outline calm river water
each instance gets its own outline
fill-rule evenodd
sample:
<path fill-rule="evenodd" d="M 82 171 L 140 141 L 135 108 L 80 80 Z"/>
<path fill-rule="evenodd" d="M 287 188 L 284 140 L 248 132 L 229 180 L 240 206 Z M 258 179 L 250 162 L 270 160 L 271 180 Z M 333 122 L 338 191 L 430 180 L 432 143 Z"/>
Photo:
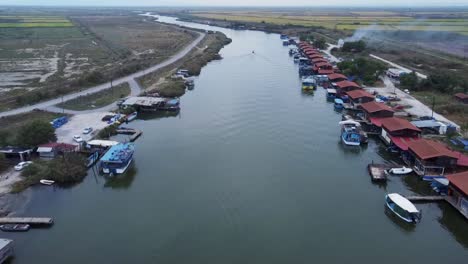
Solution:
<path fill-rule="evenodd" d="M 346 148 L 340 143 L 338 123 L 341 117 L 325 99 L 325 91 L 321 88 L 312 96 L 302 94 L 296 68 L 277 35 L 253 31 L 236 31 L 190 23 L 175 22 L 174 18 L 161 18 L 162 21 L 223 32 L 234 41 L 220 52 L 224 60 L 213 62 L 206 66 L 197 80 L 195 90 L 188 92 L 181 100 L 182 110 L 178 116 L 134 121 L 131 126 L 141 128 L 145 134 L 136 142 L 135 169 L 125 177 L 112 181 L 90 173 L 83 183 L 68 189 L 37 187 L 31 191 L 33 197 L 21 214 L 54 217 L 56 223 L 51 229 L 34 229 L 26 233 L 1 235 L 15 240 L 16 257 L 14 263 L 310 263 L 410 263 L 460 263 L 468 259 L 468 224 L 453 208 L 443 204 L 418 204 L 423 211 L 423 221 L 412 229 L 384 212 L 384 196 L 388 191 L 405 194 L 428 192 L 427 185 L 415 177 L 391 178 L 386 186 L 372 185 L 365 166 L 372 161 L 382 162 L 389 157 L 379 140 L 371 140 L 368 146 L 360 149 Z"/>

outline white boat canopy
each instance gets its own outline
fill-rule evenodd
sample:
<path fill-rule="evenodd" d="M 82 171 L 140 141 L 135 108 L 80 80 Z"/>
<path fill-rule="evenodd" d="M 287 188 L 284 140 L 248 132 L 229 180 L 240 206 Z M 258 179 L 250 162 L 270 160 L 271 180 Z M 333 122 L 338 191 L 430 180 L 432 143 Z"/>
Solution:
<path fill-rule="evenodd" d="M 336 89 L 329 89 L 331 88 L 327 89 L 327 93 L 332 94 L 336 94 L 337 93 Z"/>
<path fill-rule="evenodd" d="M 405 210 L 410 213 L 419 213 L 418 209 L 414 206 L 414 204 L 409 201 L 409 200 L 397 193 L 392 193 L 387 196 L 401 208 Z"/>
<path fill-rule="evenodd" d="M 352 120 L 344 120 L 346 121 L 341 121 L 340 120 L 339 125 L 351 125 L 360 126 L 360 123 L 356 121 Z"/>

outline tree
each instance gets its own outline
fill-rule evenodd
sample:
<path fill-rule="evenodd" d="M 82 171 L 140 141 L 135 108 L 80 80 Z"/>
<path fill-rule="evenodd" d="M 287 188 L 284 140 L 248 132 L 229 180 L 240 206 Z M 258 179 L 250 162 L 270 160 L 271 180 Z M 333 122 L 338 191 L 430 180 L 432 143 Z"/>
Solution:
<path fill-rule="evenodd" d="M 418 78 L 415 72 L 414 71 L 408 74 L 405 74 L 400 77 L 400 84 L 402 88 L 409 89 L 415 89 L 418 85 Z"/>
<path fill-rule="evenodd" d="M 6 159 L 4 154 L 2 153 L 0 153 L 0 172 L 1 172 L 8 168 L 8 163 Z"/>
<path fill-rule="evenodd" d="M 314 46 L 319 49 L 325 49 L 326 47 L 326 42 L 324 38 L 320 38 L 315 41 L 314 42 Z"/>
<path fill-rule="evenodd" d="M 360 52 L 364 51 L 366 47 L 366 43 L 362 40 L 358 40 L 360 41 L 350 42 L 346 42 L 343 44 L 342 51 L 347 52 Z"/>
<path fill-rule="evenodd" d="M 339 68 L 345 75 L 350 76 L 354 76 L 362 80 L 364 84 L 369 85 L 373 85 L 378 79 L 381 74 L 386 70 L 386 66 L 382 62 L 361 57 L 356 59 L 352 61 L 344 61 L 337 64 Z"/>
<path fill-rule="evenodd" d="M 57 140 L 54 128 L 48 122 L 41 120 L 35 120 L 22 126 L 18 131 L 16 138 L 16 144 L 20 146 L 27 147 L 34 147 L 41 144 L 49 142 L 53 142 Z"/>

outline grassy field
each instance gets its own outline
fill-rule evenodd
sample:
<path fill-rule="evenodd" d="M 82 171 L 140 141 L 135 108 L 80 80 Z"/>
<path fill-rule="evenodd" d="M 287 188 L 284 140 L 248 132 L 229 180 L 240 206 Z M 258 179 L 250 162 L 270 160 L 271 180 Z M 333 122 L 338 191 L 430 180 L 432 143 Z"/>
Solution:
<path fill-rule="evenodd" d="M 57 107 L 63 108 L 71 110 L 77 110 L 77 111 L 93 109 L 103 107 L 109 105 L 113 103 L 119 99 L 128 96 L 130 93 L 130 88 L 128 83 L 124 83 L 102 91 L 77 98 L 57 105 Z"/>
<path fill-rule="evenodd" d="M 181 29 L 177 27 L 155 23 L 135 14 L 106 11 L 104 16 L 99 11 L 89 10 L 81 10 L 77 12 L 70 10 L 70 13 L 62 12 L 55 16 L 43 11 L 37 14 L 4 15 L 0 16 L 0 81 L 0 111 L 14 108 L 19 106 L 31 104 L 105 82 L 117 77 L 127 75 L 160 62 L 175 53 L 196 38 L 193 32 Z"/>
<path fill-rule="evenodd" d="M 245 22 L 267 23 L 283 25 L 313 26 L 341 30 L 354 30 L 362 28 L 372 25 L 372 30 L 384 30 L 393 31 L 397 30 L 410 31 L 441 31 L 458 33 L 468 35 L 468 15 L 463 15 L 462 17 L 448 18 L 421 18 L 402 14 L 393 12 L 369 12 L 346 12 L 330 14 L 299 12 L 294 13 L 282 12 L 222 12 L 219 11 L 215 12 L 191 12 L 196 17 L 230 21 Z"/>
<path fill-rule="evenodd" d="M 468 104 L 463 104 L 455 100 L 452 95 L 444 94 L 440 93 L 428 92 L 420 91 L 422 92 L 413 92 L 412 95 L 426 105 L 431 107 L 434 99 L 434 109 L 437 113 L 441 114 L 460 125 L 464 129 L 468 129 Z"/>
<path fill-rule="evenodd" d="M 6 117 L 0 118 L 0 144 L 3 144 L 5 142 L 10 142 L 14 139 L 15 135 L 14 136 L 14 131 L 26 124 L 32 121 L 37 120 L 41 120 L 49 122 L 58 117 L 63 116 L 63 114 L 52 113 L 43 111 L 33 111 L 27 113 Z"/>

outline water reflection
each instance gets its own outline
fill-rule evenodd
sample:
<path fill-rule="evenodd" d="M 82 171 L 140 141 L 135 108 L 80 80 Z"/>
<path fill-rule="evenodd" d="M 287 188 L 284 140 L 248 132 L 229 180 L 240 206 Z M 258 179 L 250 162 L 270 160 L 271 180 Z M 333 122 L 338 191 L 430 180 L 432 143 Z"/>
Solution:
<path fill-rule="evenodd" d="M 415 231 L 416 224 L 406 222 L 401 219 L 397 216 L 385 205 L 384 206 L 384 211 L 386 216 L 390 219 L 392 223 L 406 233 L 411 233 Z"/>
<path fill-rule="evenodd" d="M 143 112 L 139 113 L 138 118 L 138 119 L 143 120 L 150 120 L 161 119 L 166 118 L 175 117 L 179 116 L 180 112 L 181 111 L 158 111 L 156 112 Z"/>
<path fill-rule="evenodd" d="M 104 185 L 105 188 L 118 189 L 128 189 L 132 184 L 136 176 L 137 172 L 137 170 L 133 163 L 129 168 L 124 174 L 118 175 L 111 177 L 106 177 L 106 181 Z"/>
<path fill-rule="evenodd" d="M 453 237 L 464 247 L 468 250 L 468 230 L 467 226 L 468 224 L 468 220 L 463 217 L 457 210 L 447 203 L 439 203 L 438 205 L 442 212 L 442 215 L 438 221 L 446 230 L 450 232 Z"/>

